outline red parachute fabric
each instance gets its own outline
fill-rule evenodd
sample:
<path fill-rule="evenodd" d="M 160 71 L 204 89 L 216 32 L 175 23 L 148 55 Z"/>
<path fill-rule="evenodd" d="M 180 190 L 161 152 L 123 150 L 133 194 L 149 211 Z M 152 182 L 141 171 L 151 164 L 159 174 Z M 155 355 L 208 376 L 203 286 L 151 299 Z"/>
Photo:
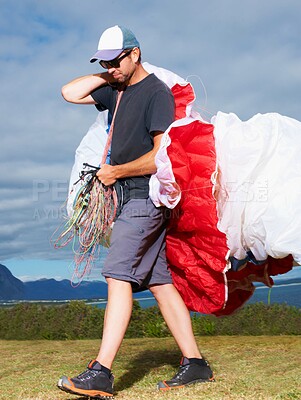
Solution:
<path fill-rule="evenodd" d="M 203 313 L 213 313 L 223 308 L 226 301 L 227 291 L 224 273 L 226 263 L 225 258 L 227 253 L 226 236 L 217 229 L 217 221 L 216 202 L 212 194 L 211 174 L 215 171 L 216 160 L 212 125 L 196 120 L 187 125 L 172 128 L 169 133 L 171 141 L 168 151 L 176 181 L 180 186 L 182 195 L 181 200 L 177 207 L 172 211 L 166 240 L 167 248 L 167 257 L 174 283 L 190 310 L 199 311 Z"/>
<path fill-rule="evenodd" d="M 213 184 L 211 178 L 216 169 L 216 160 L 215 143 L 213 134 L 214 125 L 191 119 L 184 125 L 171 128 L 169 135 L 171 139 L 171 143 L 168 148 L 168 155 L 171 161 L 175 178 L 181 189 L 182 198 L 176 208 L 172 210 L 166 238 L 168 264 L 172 274 L 174 284 L 180 293 L 185 303 L 190 310 L 208 314 L 224 315 L 231 314 L 245 303 L 252 295 L 255 289 L 253 282 L 262 282 L 269 286 L 273 286 L 273 281 L 270 276 L 289 271 L 292 267 L 292 256 L 281 260 L 269 258 L 264 265 L 258 266 L 249 263 L 240 271 L 235 272 L 231 270 L 227 271 L 227 265 L 226 258 L 228 251 L 225 234 L 217 229 L 218 220 L 216 206 L 216 201 L 213 195 Z M 186 108 L 194 99 L 194 94 L 190 84 L 185 86 L 177 85 L 172 88 L 176 105 L 176 119 L 186 117 Z"/>
<path fill-rule="evenodd" d="M 187 105 L 191 104 L 195 99 L 195 96 L 192 88 L 190 84 L 185 85 L 175 84 L 172 88 L 172 92 L 174 97 L 175 103 L 175 118 L 178 119 L 184 118 L 186 117 L 186 113 Z"/>
<path fill-rule="evenodd" d="M 281 259 L 276 259 L 269 257 L 263 265 L 255 265 L 248 262 L 244 268 L 239 271 L 230 270 L 226 273 L 228 289 L 228 295 L 229 297 L 227 302 L 225 308 L 215 313 L 216 316 L 230 315 L 244 304 L 253 294 L 255 290 L 254 282 L 260 282 L 265 284 L 266 286 L 271 287 L 275 284 L 271 277 L 279 274 L 283 274 L 291 270 L 293 265 L 293 257 L 290 255 Z"/>

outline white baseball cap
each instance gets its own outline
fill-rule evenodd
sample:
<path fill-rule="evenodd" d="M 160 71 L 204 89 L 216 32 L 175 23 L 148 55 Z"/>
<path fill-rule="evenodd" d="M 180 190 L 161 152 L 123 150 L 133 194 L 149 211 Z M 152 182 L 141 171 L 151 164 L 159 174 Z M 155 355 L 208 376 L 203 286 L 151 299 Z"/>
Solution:
<path fill-rule="evenodd" d="M 91 63 L 100 60 L 108 61 L 112 60 L 121 54 L 123 50 L 141 46 L 132 31 L 127 28 L 120 26 L 116 25 L 112 27 L 105 30 L 102 34 L 99 40 L 98 46 L 98 50 L 90 60 Z"/>

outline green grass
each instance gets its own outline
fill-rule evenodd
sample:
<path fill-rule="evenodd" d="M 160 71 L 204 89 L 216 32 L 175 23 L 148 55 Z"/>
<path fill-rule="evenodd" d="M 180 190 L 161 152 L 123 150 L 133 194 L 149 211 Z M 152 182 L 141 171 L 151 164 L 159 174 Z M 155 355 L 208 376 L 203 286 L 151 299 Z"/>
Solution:
<path fill-rule="evenodd" d="M 161 338 L 125 339 L 114 364 L 115 384 L 115 399 L 147 400 L 194 399 L 218 400 L 247 399 L 251 400 L 270 399 L 301 399 L 301 336 L 218 336 L 216 337 L 198 337 L 197 339 L 205 357 L 209 360 L 215 374 L 216 382 L 212 383 L 200 384 L 176 391 L 161 393 L 156 390 L 156 381 L 171 377 L 177 368 L 180 355 L 172 338 Z M 100 341 L 94 340 L 83 340 L 81 341 L 0 341 L 0 399 L 45 400 L 65 400 L 69 399 L 80 400 L 80 397 L 69 395 L 56 389 L 56 382 L 61 374 L 75 375 L 82 371 L 90 359 L 94 358 Z"/>

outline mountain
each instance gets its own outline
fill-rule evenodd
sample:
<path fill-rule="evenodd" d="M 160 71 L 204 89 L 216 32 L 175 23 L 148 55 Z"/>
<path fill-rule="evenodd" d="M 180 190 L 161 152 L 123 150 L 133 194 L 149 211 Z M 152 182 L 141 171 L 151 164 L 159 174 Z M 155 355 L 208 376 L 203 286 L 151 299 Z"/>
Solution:
<path fill-rule="evenodd" d="M 25 292 L 25 300 L 67 300 L 103 298 L 107 298 L 107 284 L 100 281 L 82 281 L 79 286 L 73 287 L 69 280 L 58 281 L 54 279 L 43 279 L 30 282 L 24 282 Z"/>
<path fill-rule="evenodd" d="M 12 275 L 8 268 L 1 264 L 0 265 L 0 301 L 17 300 L 26 300 L 30 301 L 47 300 L 69 300 L 92 299 L 100 299 L 107 298 L 107 284 L 102 281 L 82 281 L 79 285 L 75 287 L 71 285 L 71 281 L 66 279 L 64 280 L 58 281 L 54 279 L 44 279 L 27 282 L 23 282 Z M 145 292 L 136 293 L 134 297 L 136 298 L 148 296 L 150 295 L 149 291 L 143 291 Z"/>
<path fill-rule="evenodd" d="M 0 265 L 0 300 L 5 300 L 22 299 L 25 295 L 25 290 L 23 282 L 18 279 L 12 275 L 8 268 L 1 264 Z"/>
<path fill-rule="evenodd" d="M 12 275 L 8 268 L 1 264 L 0 265 L 0 300 L 69 300 L 82 299 L 105 298 L 107 297 L 107 284 L 101 281 L 84 281 L 76 287 L 72 286 L 69 280 L 58 281 L 54 279 L 45 279 L 29 282 L 23 282 Z"/>

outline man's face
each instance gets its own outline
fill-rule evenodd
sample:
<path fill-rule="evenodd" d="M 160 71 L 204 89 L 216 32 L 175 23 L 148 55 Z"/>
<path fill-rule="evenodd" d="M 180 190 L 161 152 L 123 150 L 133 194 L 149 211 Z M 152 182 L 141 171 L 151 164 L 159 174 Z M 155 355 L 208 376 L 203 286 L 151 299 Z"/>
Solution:
<path fill-rule="evenodd" d="M 139 56 L 139 51 L 138 47 L 133 49 L 123 51 L 118 57 L 111 61 L 106 62 L 100 61 L 100 63 L 103 67 L 107 69 L 107 72 L 113 76 L 114 80 L 120 83 L 129 82 L 134 73 L 136 69 L 136 62 Z"/>

